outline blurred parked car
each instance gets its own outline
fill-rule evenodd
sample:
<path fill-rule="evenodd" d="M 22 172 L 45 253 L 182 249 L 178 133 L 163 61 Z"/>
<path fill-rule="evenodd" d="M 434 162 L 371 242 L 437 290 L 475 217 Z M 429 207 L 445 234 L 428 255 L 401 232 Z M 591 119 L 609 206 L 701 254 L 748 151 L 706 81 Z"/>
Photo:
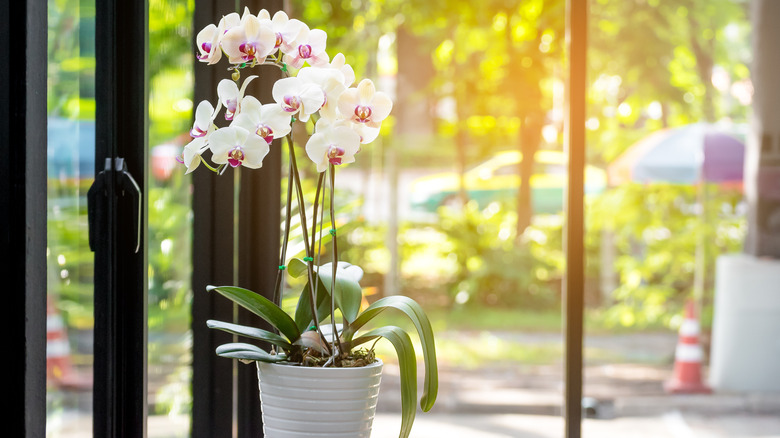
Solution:
<path fill-rule="evenodd" d="M 465 173 L 465 186 L 469 199 L 476 201 L 481 208 L 495 201 L 515 201 L 520 183 L 518 166 L 522 158 L 519 151 L 505 151 L 498 153 Z M 546 150 L 541 150 L 536 153 L 535 168 L 531 180 L 533 209 L 535 213 L 556 213 L 562 211 L 564 191 L 567 179 L 566 158 L 563 152 Z M 422 177 L 413 182 L 411 188 L 411 206 L 412 210 L 434 212 L 439 206 L 457 203 L 460 177 L 455 171 Z M 588 164 L 585 176 L 586 180 L 585 189 L 586 195 L 598 194 L 605 190 L 607 182 L 606 172 Z"/>

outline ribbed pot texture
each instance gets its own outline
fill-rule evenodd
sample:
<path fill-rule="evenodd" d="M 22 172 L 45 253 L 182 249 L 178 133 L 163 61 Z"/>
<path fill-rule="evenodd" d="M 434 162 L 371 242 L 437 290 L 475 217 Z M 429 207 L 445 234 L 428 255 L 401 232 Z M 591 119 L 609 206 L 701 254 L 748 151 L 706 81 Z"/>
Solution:
<path fill-rule="evenodd" d="M 327 368 L 305 367 L 257 362 L 261 403 L 265 437 L 270 438 L 326 438 L 369 438 L 376 407 L 382 371 L 382 362 L 378 361 L 372 365 L 356 368 Z"/>

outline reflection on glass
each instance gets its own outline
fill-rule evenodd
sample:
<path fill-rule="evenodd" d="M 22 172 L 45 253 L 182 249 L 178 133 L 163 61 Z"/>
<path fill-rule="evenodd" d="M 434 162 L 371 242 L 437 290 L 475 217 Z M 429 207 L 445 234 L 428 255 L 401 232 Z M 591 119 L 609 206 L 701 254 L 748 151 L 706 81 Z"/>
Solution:
<path fill-rule="evenodd" d="M 48 84 L 47 97 L 48 119 L 47 171 L 48 175 L 48 231 L 47 254 L 48 278 L 47 349 L 47 437 L 91 437 L 92 396 L 93 256 L 88 246 L 87 210 L 86 193 L 94 178 L 94 150 L 95 146 L 94 97 L 94 4 L 87 1 L 50 1 L 48 11 Z"/>
<path fill-rule="evenodd" d="M 193 108 L 193 58 L 191 44 L 193 2 L 179 0 L 152 0 L 149 5 L 149 119 L 149 172 L 148 209 L 148 279 L 148 393 L 149 415 L 147 429 L 150 438 L 176 438 L 189 436 L 191 405 L 191 337 L 190 333 L 191 289 L 191 215 L 189 189 L 190 179 L 178 165 L 176 157 L 188 140 Z"/>

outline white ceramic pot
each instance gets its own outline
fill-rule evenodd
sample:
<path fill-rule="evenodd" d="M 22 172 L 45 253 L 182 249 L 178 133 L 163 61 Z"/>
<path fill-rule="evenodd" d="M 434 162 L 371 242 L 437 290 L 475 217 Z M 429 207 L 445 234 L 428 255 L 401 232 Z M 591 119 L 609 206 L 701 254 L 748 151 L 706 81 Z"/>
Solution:
<path fill-rule="evenodd" d="M 265 437 L 270 438 L 337 438 L 369 438 L 378 396 L 383 362 L 378 361 L 372 365 L 356 368 L 327 368 L 305 367 L 257 362 L 261 403 Z"/>

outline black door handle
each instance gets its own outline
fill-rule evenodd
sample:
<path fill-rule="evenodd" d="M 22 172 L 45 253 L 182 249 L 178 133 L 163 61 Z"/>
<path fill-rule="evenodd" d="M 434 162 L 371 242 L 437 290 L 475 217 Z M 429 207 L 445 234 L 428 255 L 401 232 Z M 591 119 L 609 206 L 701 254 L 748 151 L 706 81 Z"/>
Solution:
<path fill-rule="evenodd" d="M 104 234 L 108 215 L 109 202 L 118 202 L 118 198 L 129 198 L 133 209 L 133 231 L 135 235 L 135 253 L 139 252 L 141 243 L 142 211 L 142 194 L 139 186 L 127 168 L 127 164 L 123 158 L 110 159 L 106 158 L 105 169 L 97 174 L 94 181 L 87 194 L 88 206 L 89 247 L 94 253 L 98 236 Z M 109 182 L 110 177 L 116 177 L 117 188 L 116 195 L 112 194 L 113 190 Z"/>

